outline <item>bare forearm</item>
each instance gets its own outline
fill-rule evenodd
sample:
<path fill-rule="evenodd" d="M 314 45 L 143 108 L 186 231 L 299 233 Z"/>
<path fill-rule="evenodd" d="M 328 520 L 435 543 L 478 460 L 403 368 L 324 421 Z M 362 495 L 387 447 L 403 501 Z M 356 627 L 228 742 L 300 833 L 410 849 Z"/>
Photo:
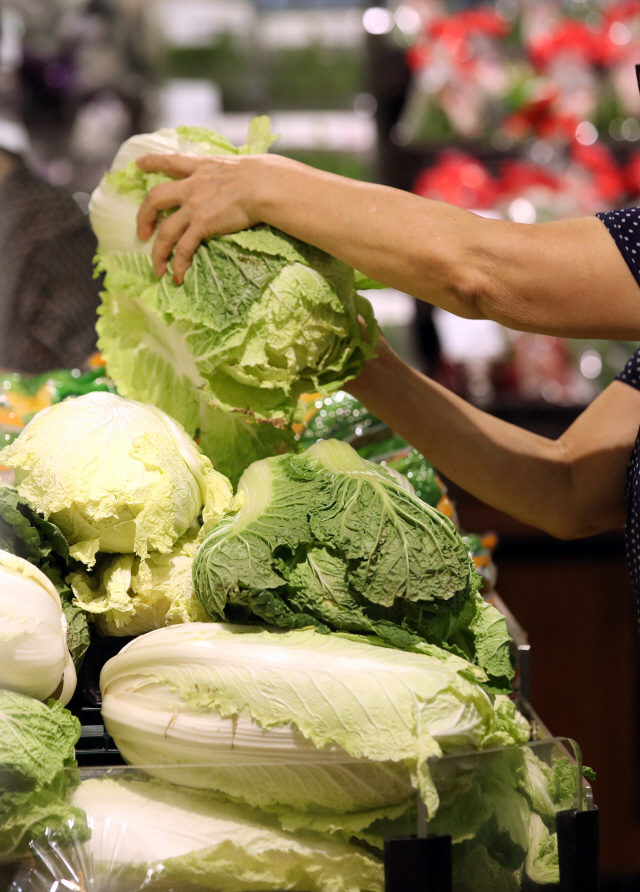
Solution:
<path fill-rule="evenodd" d="M 199 158 L 183 155 L 149 155 L 137 160 L 143 171 L 160 171 L 178 179 L 152 187 L 138 213 L 139 238 L 149 239 L 162 210 L 179 208 L 159 225 L 152 253 L 155 272 L 160 276 L 166 272 L 168 259 L 173 254 L 173 273 L 179 285 L 202 238 L 238 231 L 264 221 L 324 250 L 383 283 L 462 316 L 493 319 L 511 328 L 565 336 L 640 339 L 640 303 L 637 283 L 604 225 L 595 217 L 529 225 L 486 219 L 446 204 L 385 187 L 339 177 L 281 157 L 264 155 Z"/>
<path fill-rule="evenodd" d="M 623 385 L 613 385 L 623 389 L 619 395 L 625 403 L 628 430 L 620 433 L 621 446 L 614 448 L 600 448 L 597 438 L 607 431 L 612 431 L 620 421 L 620 409 L 602 400 L 579 419 L 561 440 L 552 441 L 512 425 L 483 412 L 409 367 L 387 349 L 381 359 L 372 361 L 360 377 L 349 385 L 349 390 L 374 412 L 426 456 L 444 475 L 481 500 L 518 519 L 562 538 L 583 536 L 619 526 L 623 521 L 623 492 L 625 471 L 637 427 L 638 394 Z"/>
<path fill-rule="evenodd" d="M 640 304 L 635 281 L 609 233 L 596 217 L 529 225 L 487 219 L 441 202 L 427 200 L 402 191 L 334 176 L 276 156 L 258 160 L 264 175 L 256 192 L 259 218 L 321 248 L 388 285 L 461 316 L 492 319 L 514 329 L 572 337 L 640 338 Z"/>
<path fill-rule="evenodd" d="M 277 156 L 256 159 L 262 165 L 260 183 L 255 193 L 256 205 L 254 213 L 260 219 L 324 250 L 382 283 L 463 316 L 476 317 L 480 314 L 465 295 L 465 273 L 469 265 L 466 247 L 478 239 L 478 231 L 487 221 L 461 209 L 439 202 L 425 200 L 409 193 L 386 187 L 335 176 Z"/>

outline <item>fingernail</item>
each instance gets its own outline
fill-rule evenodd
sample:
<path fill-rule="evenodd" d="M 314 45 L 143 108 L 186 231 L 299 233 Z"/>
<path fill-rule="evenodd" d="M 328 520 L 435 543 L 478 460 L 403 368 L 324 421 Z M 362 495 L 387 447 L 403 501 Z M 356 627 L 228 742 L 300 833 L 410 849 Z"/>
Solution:
<path fill-rule="evenodd" d="M 174 273 L 173 278 L 174 283 L 177 287 L 180 283 L 177 274 Z"/>

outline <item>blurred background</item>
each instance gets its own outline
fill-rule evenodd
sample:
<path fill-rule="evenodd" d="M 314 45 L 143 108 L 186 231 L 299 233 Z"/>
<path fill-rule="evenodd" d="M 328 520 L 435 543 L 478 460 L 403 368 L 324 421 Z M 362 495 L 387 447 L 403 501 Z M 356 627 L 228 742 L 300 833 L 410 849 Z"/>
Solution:
<path fill-rule="evenodd" d="M 640 95 L 635 67 L 640 61 L 640 0 L 500 0 L 478 3 L 455 0 L 407 0 L 376 5 L 349 0 L 4 0 L 0 5 L 0 190 L 3 155 L 22 157 L 39 180 L 74 202 L 74 213 L 86 215 L 91 192 L 123 140 L 133 133 L 184 124 L 208 126 L 240 144 L 253 114 L 270 113 L 279 152 L 341 175 L 384 183 L 488 215 L 527 224 L 640 204 Z M 575 737 L 583 746 L 585 761 L 598 771 L 596 794 L 602 813 L 602 858 L 606 890 L 640 889 L 640 683 L 637 619 L 624 560 L 622 533 L 569 543 L 555 541 L 490 509 L 451 486 L 464 528 L 497 531 L 498 591 L 530 635 L 534 705 L 554 733 Z M 513 332 L 493 323 L 460 320 L 389 289 L 371 294 L 379 320 L 393 345 L 406 359 L 483 408 L 547 436 L 557 437 L 622 367 L 640 343 L 566 340 Z M 23 227 L 37 222 L 37 207 L 23 212 Z M 10 207 L 6 195 L 0 215 L 0 235 Z M 77 258 L 85 250 L 78 234 Z"/>

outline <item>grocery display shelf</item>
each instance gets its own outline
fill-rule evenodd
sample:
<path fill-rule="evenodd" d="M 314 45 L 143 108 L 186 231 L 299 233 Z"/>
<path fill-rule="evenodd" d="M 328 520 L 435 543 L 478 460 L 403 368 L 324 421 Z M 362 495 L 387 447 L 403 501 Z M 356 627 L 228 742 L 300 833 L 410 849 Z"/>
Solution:
<path fill-rule="evenodd" d="M 385 841 L 385 892 L 453 892 L 452 837 L 416 837 L 392 838 Z M 541 885 L 525 880 L 520 892 L 536 892 L 544 890 L 556 890 L 560 892 L 599 892 L 598 845 L 599 828 L 597 810 L 583 811 L 570 810 L 558 813 L 556 821 L 560 867 L 560 884 Z"/>
<path fill-rule="evenodd" d="M 455 849 L 450 836 L 430 835 L 426 809 L 419 799 L 414 834 L 410 836 L 391 836 L 385 840 L 384 862 L 385 892 L 454 892 L 453 874 L 456 863 Z M 598 842 L 599 838 L 598 812 L 594 805 L 592 787 L 583 778 L 580 792 L 572 807 L 559 812 L 556 817 L 560 871 L 560 884 L 537 885 L 525 877 L 518 892 L 599 892 Z M 99 676 L 103 665 L 132 639 L 123 637 L 96 639 L 79 674 L 78 688 L 70 707 L 81 721 L 81 736 L 76 749 L 76 756 L 81 772 L 118 772 L 125 763 L 102 721 L 100 710 Z M 512 654 L 516 670 L 513 698 L 521 712 L 532 725 L 531 746 L 553 749 L 557 757 L 567 757 L 581 770 L 580 749 L 571 741 L 554 738 L 529 702 L 531 653 L 527 635 L 501 598 L 495 593 L 488 598 L 505 616 L 509 633 L 513 640 Z M 479 757 L 492 758 L 491 752 L 478 751 L 443 759 L 468 759 L 470 765 Z M 474 892 L 465 886 L 466 892 Z"/>

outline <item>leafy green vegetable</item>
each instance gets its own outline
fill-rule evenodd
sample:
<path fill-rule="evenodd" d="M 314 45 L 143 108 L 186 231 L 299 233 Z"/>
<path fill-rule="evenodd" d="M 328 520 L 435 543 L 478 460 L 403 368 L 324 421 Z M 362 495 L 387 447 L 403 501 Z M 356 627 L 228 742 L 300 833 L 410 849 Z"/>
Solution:
<path fill-rule="evenodd" d="M 355 276 L 356 288 L 359 290 L 377 290 L 386 288 L 387 286 L 357 271 L 356 270 Z"/>
<path fill-rule="evenodd" d="M 197 537 L 200 529 L 196 526 L 177 542 L 168 554 L 152 553 L 145 559 L 131 555 L 100 555 L 96 568 L 90 575 L 83 569 L 69 575 L 69 581 L 76 598 L 75 605 L 93 616 L 100 632 L 105 635 L 119 636 L 140 634 L 175 623 L 207 621 L 208 617 L 193 592 L 192 575 L 193 561 L 198 548 Z"/>
<path fill-rule="evenodd" d="M 526 861 L 526 874 L 532 881 L 541 885 L 550 884 L 557 884 L 560 877 L 557 835 L 550 832 L 539 815 L 535 814 L 530 817 L 528 849 Z"/>
<path fill-rule="evenodd" d="M 282 830 L 275 819 L 255 809 L 222 801 L 210 792 L 195 791 L 156 781 L 122 777 L 84 780 L 74 793 L 73 804 L 87 813 L 93 829 L 91 840 L 81 848 L 79 860 L 90 868 L 92 884 L 116 876 L 133 889 L 157 882 L 164 888 L 174 888 L 175 884 L 188 883 L 193 888 L 230 892 L 245 892 L 249 890 L 307 890 L 311 892 L 384 892 L 383 864 L 378 858 L 352 845 L 307 833 L 290 834 Z"/>
<path fill-rule="evenodd" d="M 317 399 L 313 408 L 317 410 L 308 423 L 300 438 L 301 445 L 307 448 L 320 440 L 333 439 L 347 440 L 356 450 L 361 457 L 379 463 L 404 475 L 410 482 L 419 498 L 436 508 L 445 492 L 432 465 L 401 437 L 393 433 L 381 420 L 371 413 L 356 399 L 343 390 L 323 399 Z"/>
<path fill-rule="evenodd" d="M 336 631 L 371 635 L 394 647 L 428 653 L 432 644 L 477 663 L 486 672 L 494 689 L 508 691 L 513 673 L 509 656 L 509 638 L 503 616 L 477 594 L 479 580 L 465 544 L 449 519 L 404 489 L 384 469 L 360 458 L 348 444 L 332 440 L 318 442 L 303 454 L 263 460 L 249 467 L 239 483 L 239 511 L 222 519 L 206 536 L 194 564 L 194 590 L 211 618 L 234 622 L 263 623 L 284 628 L 312 627 L 322 632 Z"/>
<path fill-rule="evenodd" d="M 97 552 L 134 553 L 144 557 L 151 551 L 168 552 L 202 512 L 205 519 L 220 517 L 232 497 L 229 481 L 217 472 L 180 425 L 158 409 L 108 393 L 95 392 L 56 404 L 38 413 L 11 445 L 0 451 L 0 460 L 16 470 L 16 487 L 21 497 L 37 512 L 58 526 L 70 544 L 69 556 L 92 567 Z"/>
<path fill-rule="evenodd" d="M 73 748 L 80 735 L 80 723 L 56 701 L 49 701 L 48 705 L 16 693 L 0 690 L 0 861 L 11 860 L 27 853 L 30 840 L 37 838 L 47 830 L 50 838 L 65 845 L 75 839 L 86 839 L 89 835 L 84 812 L 68 803 L 71 790 L 80 782 L 79 773 L 69 770 L 76 766 Z"/>
<path fill-rule="evenodd" d="M 340 391 L 316 401 L 309 411 L 314 413 L 300 437 L 300 442 L 305 449 L 321 440 L 332 439 L 346 440 L 359 450 L 357 438 L 372 431 L 381 429 L 381 433 L 385 440 L 392 435 L 390 429 L 356 399 L 345 391 Z M 366 458 L 371 458 L 369 454 L 362 454 Z"/>
<path fill-rule="evenodd" d="M 317 819 L 354 833 L 386 815 L 393 816 L 411 803 L 411 784 L 419 789 L 431 814 L 437 810 L 438 798 L 426 760 L 443 752 L 524 743 L 530 735 L 529 725 L 504 698 L 491 699 L 474 677 L 479 671 L 462 659 L 431 647 L 430 656 L 370 645 L 362 636 L 321 635 L 310 629 L 281 633 L 245 627 L 205 623 L 180 625 L 151 632 L 132 641 L 103 668 L 100 681 L 105 725 L 128 763 L 154 766 L 193 765 L 188 777 L 181 766 L 179 781 L 169 767 L 153 769 L 160 777 L 203 788 L 210 788 L 285 816 L 297 813 L 300 825 L 319 829 Z"/>
<path fill-rule="evenodd" d="M 36 567 L 28 561 L 7 551 L 0 551 L 0 687 L 43 700 L 54 695 L 65 704 L 71 699 L 76 685 L 76 675 L 67 646 L 67 629 L 60 598 L 51 581 Z"/>
<path fill-rule="evenodd" d="M 90 643 L 90 634 L 85 613 L 72 603 L 73 593 L 65 578 L 76 563 L 69 556 L 69 547 L 61 531 L 54 523 L 45 520 L 11 487 L 0 487 L 0 548 L 25 559 L 40 569 L 54 585 L 61 599 L 62 609 L 67 621 L 67 645 L 77 670 L 81 664 Z"/>
<path fill-rule="evenodd" d="M 453 889 L 457 892 L 521 892 L 522 869 L 514 870 L 504 866 L 491 857 L 485 846 L 475 841 L 470 841 L 462 844 L 459 851 L 454 855 L 453 864 Z"/>
<path fill-rule="evenodd" d="M 555 750 L 550 752 L 546 744 L 509 748 L 466 756 L 462 759 L 446 758 L 436 761 L 431 767 L 433 779 L 440 797 L 440 808 L 429 824 L 430 832 L 439 835 L 451 835 L 453 843 L 454 889 L 463 892 L 474 892 L 478 889 L 497 892 L 521 889 L 520 883 L 525 873 L 529 880 L 542 885 L 560 883 L 556 825 L 557 812 L 577 806 L 579 779 L 577 766 Z"/>
<path fill-rule="evenodd" d="M 142 243 L 136 237 L 136 213 L 148 190 L 168 177 L 141 172 L 134 160 L 149 151 L 187 151 L 201 156 L 265 152 L 272 141 L 267 118 L 255 118 L 251 125 L 248 144 L 239 149 L 209 130 L 183 127 L 131 138 L 121 148 L 91 200 L 91 221 L 98 240 L 97 269 L 105 273 L 105 288 L 98 326 L 100 348 L 120 394 L 151 402 L 174 416 L 192 436 L 201 431 L 201 444 L 217 469 L 236 480 L 246 465 L 256 459 L 291 448 L 290 422 L 301 419 L 300 394 L 335 390 L 354 377 L 373 354 L 377 331 L 369 302 L 356 293 L 354 271 L 331 256 L 268 226 L 260 225 L 238 233 L 207 239 L 198 247 L 183 285 L 174 285 L 172 262 L 161 280 L 156 279 L 151 262 L 151 243 Z M 230 451 L 228 429 L 233 428 L 241 444 L 237 455 Z M 368 322 L 368 341 L 361 332 L 358 314 Z M 221 416 L 220 409 L 233 414 L 233 422 Z M 276 434 L 256 422 L 281 429 Z"/>

